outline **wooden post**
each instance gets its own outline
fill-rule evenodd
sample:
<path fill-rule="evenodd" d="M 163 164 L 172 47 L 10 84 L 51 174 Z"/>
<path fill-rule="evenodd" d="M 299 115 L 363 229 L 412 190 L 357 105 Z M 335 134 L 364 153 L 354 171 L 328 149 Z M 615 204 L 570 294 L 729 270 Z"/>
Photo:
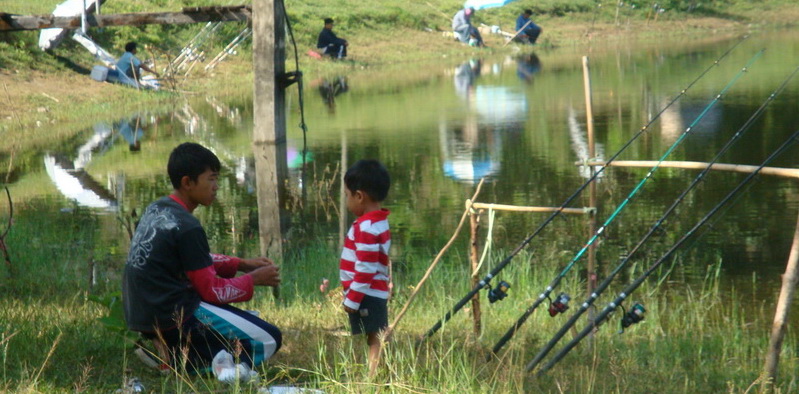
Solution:
<path fill-rule="evenodd" d="M 177 24 L 200 23 L 212 21 L 231 22 L 244 22 L 250 19 L 251 14 L 249 5 L 231 6 L 187 7 L 179 12 L 143 13 L 109 14 L 105 15 L 86 14 L 84 24 L 82 15 L 72 16 L 37 15 L 19 15 L 0 12 L 0 31 L 38 30 L 48 28 L 81 29 L 82 26 L 95 27 L 124 26 L 139 26 L 149 24 Z M 269 0 L 269 5 L 273 4 L 275 0 Z M 90 6 L 88 11 L 92 12 L 94 7 Z M 284 24 L 281 19 L 280 24 Z"/>
<path fill-rule="evenodd" d="M 346 186 L 344 180 L 345 175 L 348 168 L 347 157 L 347 140 L 346 131 L 343 129 L 341 136 L 341 157 L 340 195 L 339 210 L 340 214 L 339 221 L 339 251 L 343 248 L 347 231 L 348 231 L 347 220 L 348 216 L 346 202 L 345 192 Z"/>
<path fill-rule="evenodd" d="M 287 176 L 286 125 L 284 88 L 278 83 L 278 77 L 284 73 L 285 65 L 285 34 L 284 17 L 278 0 L 253 0 L 253 32 L 254 108 L 253 149 L 255 162 L 261 254 L 277 261 L 282 260 L 282 244 L 283 223 L 282 204 L 286 195 L 285 180 Z"/>
<path fill-rule="evenodd" d="M 779 359 L 791 304 L 799 277 L 799 220 L 798 218 L 792 246 L 786 266 L 786 270 L 782 278 L 782 286 L 777 305 L 767 354 L 764 367 L 764 384 L 769 385 L 773 385 L 776 380 Z"/>
<path fill-rule="evenodd" d="M 594 125 L 592 107 L 592 93 L 590 75 L 589 60 L 587 56 L 583 56 L 582 60 L 584 80 L 584 87 L 586 107 L 586 114 L 588 149 L 588 153 L 589 159 L 595 159 L 595 146 Z M 596 286 L 596 251 L 597 243 L 595 242 L 589 246 L 587 260 L 587 278 L 586 282 L 587 290 L 586 296 L 589 297 L 593 292 Z M 596 180 L 593 180 L 589 186 L 589 207 L 597 208 L 597 199 Z M 588 218 L 587 230 L 589 238 L 593 236 L 596 230 L 596 211 L 593 211 Z M 588 315 L 588 319 L 593 321 L 594 309 L 590 309 Z M 590 173 L 592 177 L 595 171 L 594 167 L 590 166 Z"/>
<path fill-rule="evenodd" d="M 472 273 L 471 282 L 473 289 L 478 283 L 480 279 L 478 270 L 479 262 L 479 249 L 478 238 L 480 215 L 482 211 L 475 211 L 469 206 L 471 202 L 468 200 L 466 208 L 470 210 L 469 216 L 470 218 L 470 246 L 469 253 Z M 472 297 L 473 327 L 475 338 L 479 338 L 481 331 L 481 314 L 479 293 Z"/>

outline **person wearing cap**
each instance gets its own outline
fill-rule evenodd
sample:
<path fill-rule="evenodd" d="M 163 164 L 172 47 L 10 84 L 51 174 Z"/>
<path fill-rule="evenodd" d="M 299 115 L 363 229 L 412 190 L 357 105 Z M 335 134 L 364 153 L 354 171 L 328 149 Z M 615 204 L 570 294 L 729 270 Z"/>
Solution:
<path fill-rule="evenodd" d="M 458 11 L 453 18 L 452 24 L 452 28 L 458 40 L 464 43 L 475 46 L 484 46 L 483 40 L 478 29 L 471 25 L 471 17 L 474 15 L 475 9 L 470 7 Z"/>
<path fill-rule="evenodd" d="M 341 59 L 347 57 L 347 49 L 348 43 L 347 41 L 336 36 L 336 34 L 332 31 L 334 23 L 333 18 L 324 18 L 324 27 L 318 36 L 317 48 L 322 49 L 322 55 L 328 55 L 336 59 Z"/>

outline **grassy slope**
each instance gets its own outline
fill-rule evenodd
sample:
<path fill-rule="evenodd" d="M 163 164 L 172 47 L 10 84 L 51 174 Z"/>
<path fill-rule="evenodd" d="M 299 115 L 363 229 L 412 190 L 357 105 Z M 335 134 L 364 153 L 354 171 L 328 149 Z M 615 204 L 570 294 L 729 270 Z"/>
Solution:
<path fill-rule="evenodd" d="M 300 52 L 300 66 L 310 79 L 322 74 L 348 72 L 367 72 L 380 80 L 384 72 L 423 66 L 425 62 L 444 57 L 464 57 L 474 54 L 476 49 L 461 46 L 444 37 L 438 30 L 448 30 L 449 18 L 462 2 L 458 0 L 423 1 L 407 6 L 383 0 L 345 0 L 315 4 L 302 0 L 288 0 L 286 5 Z M 61 130 L 81 129 L 97 119 L 115 113 L 136 111 L 140 106 L 168 105 L 181 98 L 166 94 L 139 93 L 123 87 L 91 82 L 86 76 L 75 72 L 76 68 L 87 72 L 95 62 L 83 49 L 68 40 L 50 55 L 36 49 L 37 34 L 33 32 L 0 34 L 0 85 L 0 132 L 23 128 L 39 130 L 49 124 L 59 123 Z M 618 16 L 614 7 L 597 7 L 589 0 L 543 0 L 532 5 L 519 1 L 511 6 L 479 11 L 474 21 L 512 30 L 512 22 L 520 8 L 529 7 L 538 12 L 534 20 L 545 28 L 541 46 L 578 45 L 590 39 L 611 39 L 634 34 L 640 37 L 652 37 L 663 34 L 687 34 L 699 35 L 720 30 L 748 29 L 794 23 L 799 19 L 799 7 L 792 6 L 789 0 L 772 0 L 759 2 L 756 8 L 746 1 L 711 2 L 712 9 L 701 8 L 688 15 L 676 7 L 661 15 L 656 23 L 644 9 L 619 8 Z M 97 42 L 113 53 L 118 53 L 126 41 L 133 40 L 154 46 L 174 54 L 198 31 L 201 25 L 179 26 L 118 27 L 92 32 Z M 180 83 L 180 90 L 224 92 L 252 83 L 248 44 L 239 56 L 221 65 L 212 75 L 195 70 L 191 77 Z M 302 53 L 314 46 L 321 19 L 327 15 L 337 19 L 337 32 L 352 43 L 352 61 L 343 63 L 313 61 Z M 200 5 L 219 3 L 214 1 L 145 0 L 136 2 L 109 1 L 103 8 L 103 13 L 177 10 L 187 4 Z M 53 0 L 36 2 L 8 0 L 0 3 L 0 11 L 16 13 L 46 13 L 59 1 Z M 510 47 L 503 48 L 499 36 L 486 36 L 492 48 L 482 51 L 483 56 L 513 51 Z M 233 37 L 242 25 L 233 23 L 225 26 L 219 37 Z M 8 137 L 22 147 L 30 145 L 27 138 L 10 133 Z M 218 48 L 227 43 L 220 39 L 213 43 Z M 290 55 L 288 68 L 293 68 L 293 60 Z"/>

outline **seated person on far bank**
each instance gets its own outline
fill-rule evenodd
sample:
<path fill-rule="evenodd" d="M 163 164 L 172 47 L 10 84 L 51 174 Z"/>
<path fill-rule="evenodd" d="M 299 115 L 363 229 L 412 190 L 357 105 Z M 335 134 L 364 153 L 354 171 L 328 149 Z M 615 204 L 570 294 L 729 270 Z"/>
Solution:
<path fill-rule="evenodd" d="M 458 40 L 469 45 L 481 47 L 485 46 L 479 30 L 471 25 L 471 17 L 474 15 L 475 9 L 470 7 L 459 10 L 454 16 L 452 22 L 452 28 Z"/>
<path fill-rule="evenodd" d="M 331 17 L 324 19 L 324 27 L 318 36 L 317 48 L 322 49 L 322 55 L 328 55 L 335 59 L 341 59 L 347 57 L 347 50 L 348 42 L 345 40 L 337 37 L 333 30 L 334 21 Z"/>
<path fill-rule="evenodd" d="M 219 380 L 230 383 L 236 380 L 251 381 L 258 376 L 252 369 L 274 355 L 281 346 L 282 336 L 278 328 L 249 312 L 233 307 L 229 303 L 249 301 L 254 293 L 254 286 L 276 286 L 280 283 L 279 268 L 268 258 L 243 259 L 211 253 L 204 228 L 192 213 L 199 205 L 208 206 L 215 200 L 221 164 L 213 152 L 196 143 L 183 143 L 173 150 L 168 160 L 167 171 L 174 190 L 171 195 L 159 199 L 148 206 L 136 229 L 124 269 L 122 288 L 125 320 L 129 330 L 140 332 L 145 339 L 151 339 L 161 358 L 160 370 L 185 367 L 190 371 L 203 373 L 212 370 Z M 156 366 L 158 362 L 151 357 L 146 363 Z M 236 277 L 237 270 L 246 274 Z"/>
<path fill-rule="evenodd" d="M 138 87 L 138 82 L 141 77 L 141 70 L 144 70 L 156 75 L 158 78 L 158 73 L 147 66 L 139 59 L 135 56 L 137 52 L 137 44 L 134 42 L 130 42 L 125 45 L 125 52 L 116 63 L 116 73 L 109 73 L 109 80 L 115 81 L 133 86 Z"/>
<path fill-rule="evenodd" d="M 519 32 L 517 37 L 520 41 L 529 43 L 530 44 L 534 44 L 542 31 L 542 28 L 530 20 L 533 13 L 531 9 L 527 9 L 516 19 L 516 32 Z"/>

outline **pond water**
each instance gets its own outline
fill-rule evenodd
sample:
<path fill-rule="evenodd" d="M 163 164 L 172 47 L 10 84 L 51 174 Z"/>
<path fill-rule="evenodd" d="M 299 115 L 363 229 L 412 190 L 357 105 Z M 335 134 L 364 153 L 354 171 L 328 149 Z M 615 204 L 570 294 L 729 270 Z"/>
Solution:
<path fill-rule="evenodd" d="M 296 92 L 289 97 L 288 194 L 284 206 L 291 220 L 284 237 L 289 248 L 321 242 L 336 247 L 343 227 L 353 218 L 342 215 L 339 179 L 343 168 L 361 158 L 377 158 L 385 163 L 394 179 L 389 197 L 395 260 L 415 249 L 432 256 L 450 237 L 479 179 L 486 178 L 479 202 L 528 206 L 559 206 L 587 180 L 589 169 L 575 163 L 589 158 L 581 56 L 589 55 L 597 158 L 612 156 L 661 110 L 663 114 L 616 160 L 658 160 L 674 142 L 680 142 L 667 160 L 709 161 L 794 70 L 799 54 L 799 35 L 795 31 L 757 34 L 741 42 L 741 37 L 720 37 L 700 40 L 666 39 L 656 43 L 621 42 L 584 48 L 527 49 L 511 57 L 476 56 L 471 59 L 442 59 L 442 63 L 412 74 L 399 74 L 377 81 L 365 72 L 306 82 L 307 161 L 303 167 L 303 141 Z M 243 91 L 241 96 L 220 100 L 210 96 L 180 104 L 172 112 L 123 114 L 117 122 L 97 122 L 93 128 L 38 152 L 26 152 L 10 187 L 15 198 L 43 200 L 56 216 L 80 206 L 94 211 L 109 230 L 97 241 L 116 244 L 123 231 L 116 218 L 142 209 L 155 198 L 170 192 L 164 166 L 170 150 L 181 141 L 196 141 L 212 148 L 224 163 L 220 200 L 209 209 L 197 210 L 215 246 L 230 253 L 257 250 L 257 201 L 252 146 L 252 95 Z M 799 202 L 796 179 L 761 175 L 690 242 L 690 255 L 673 272 L 672 281 L 701 281 L 709 265 L 720 263 L 723 282 L 756 291 L 765 299 L 772 299 L 779 286 L 793 236 Z M 661 167 L 610 224 L 598 242 L 599 273 L 612 269 L 622 254 L 632 247 L 700 171 Z M 774 99 L 738 143 L 718 159 L 723 163 L 757 165 L 799 128 L 799 76 Z M 747 175 L 713 171 L 683 202 L 649 244 L 640 264 L 649 264 L 723 199 Z M 530 244 L 533 249 L 557 248 L 564 266 L 588 239 L 585 215 L 563 215 Z M 599 177 L 597 222 L 606 222 L 649 169 L 612 167 Z M 549 213 L 497 213 L 493 223 L 495 247 L 511 249 L 539 226 Z M 794 147 L 774 160 L 771 166 L 797 168 L 799 147 Z M 692 86 L 680 100 L 666 108 L 669 102 L 734 45 L 735 49 Z M 571 206 L 588 206 L 587 190 Z M 466 239 L 456 247 L 466 257 Z M 114 258 L 124 260 L 124 250 L 116 250 Z M 686 138 L 679 138 L 689 125 L 694 125 Z M 748 71 L 737 77 L 738 72 L 751 61 Z M 489 219 L 484 215 L 483 236 Z"/>

